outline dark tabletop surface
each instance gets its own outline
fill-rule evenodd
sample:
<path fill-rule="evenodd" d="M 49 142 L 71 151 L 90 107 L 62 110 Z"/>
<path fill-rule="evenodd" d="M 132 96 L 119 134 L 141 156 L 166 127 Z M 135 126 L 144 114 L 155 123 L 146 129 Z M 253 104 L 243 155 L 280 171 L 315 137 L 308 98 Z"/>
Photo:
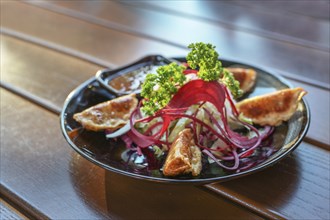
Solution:
<path fill-rule="evenodd" d="M 329 0 L 265 1 L 258 0 L 205 1 L 23 1 L 1 0 L 1 171 L 0 175 L 1 205 L 1 218 L 62 219 L 280 219 L 330 219 L 330 153 L 329 126 L 330 122 L 329 63 L 329 5 Z M 65 99 L 72 90 L 93 76 L 98 70 L 106 68 L 113 69 L 130 63 L 150 54 L 161 54 L 167 57 L 185 57 L 187 44 L 198 41 L 209 42 L 215 45 L 222 58 L 255 65 L 287 79 L 292 85 L 302 87 L 309 92 L 306 99 L 310 107 L 312 117 L 308 133 L 296 150 L 277 164 L 258 173 L 226 182 L 198 186 L 155 183 L 135 179 L 110 172 L 90 162 L 74 151 L 65 140 L 60 130 L 59 115 Z"/>

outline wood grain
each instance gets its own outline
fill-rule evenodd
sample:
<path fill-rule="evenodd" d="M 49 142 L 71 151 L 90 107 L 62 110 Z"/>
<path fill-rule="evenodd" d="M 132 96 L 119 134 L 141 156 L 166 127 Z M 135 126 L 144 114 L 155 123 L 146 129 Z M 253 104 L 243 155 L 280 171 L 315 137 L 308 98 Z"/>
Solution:
<path fill-rule="evenodd" d="M 70 10 L 55 7 L 46 3 L 36 2 L 35 3 L 53 11 L 83 20 L 105 27 L 118 30 L 127 33 L 136 34 L 173 45 L 185 48 L 189 43 L 198 41 L 211 42 L 216 45 L 222 57 L 226 59 L 231 59 L 277 70 L 281 70 L 281 74 L 288 75 L 293 75 L 300 79 L 318 84 L 324 83 L 328 88 L 330 81 L 329 76 L 323 73 L 329 72 L 329 53 L 328 49 L 320 50 L 308 47 L 304 44 L 299 45 L 282 41 L 274 40 L 251 33 L 242 32 L 234 28 L 223 27 L 217 23 L 207 22 L 189 18 L 182 16 L 178 16 L 153 10 L 143 9 L 118 5 L 113 6 L 112 2 L 103 1 L 99 4 L 103 6 L 93 10 L 86 6 L 86 3 L 79 1 L 64 3 Z M 309 78 L 311 71 L 313 71 L 314 75 L 313 79 Z M 121 14 L 126 14 L 123 20 Z"/>
<path fill-rule="evenodd" d="M 263 2 L 252 2 L 243 6 L 238 4 L 234 4 L 230 1 L 203 1 L 203 3 L 198 2 L 192 3 L 188 1 L 176 1 L 169 4 L 163 1 L 142 1 L 136 2 L 128 1 L 124 3 L 135 5 L 137 7 L 148 8 L 152 11 L 158 11 L 182 17 L 186 17 L 197 20 L 201 20 L 209 23 L 213 23 L 232 29 L 257 35 L 276 40 L 287 42 L 294 44 L 301 44 L 305 46 L 327 51 L 329 47 L 328 41 L 329 37 L 329 28 L 327 20 L 311 19 L 307 16 L 294 13 L 282 13 L 280 17 L 278 14 L 281 10 L 286 8 L 290 3 L 282 0 L 282 4 L 276 4 L 280 8 L 274 12 L 271 4 L 264 3 L 263 10 L 253 8 L 253 5 L 263 5 Z M 54 2 L 58 4 L 69 4 L 78 6 L 83 4 L 76 2 Z M 304 25 L 295 25 L 298 23 L 304 23 Z M 305 28 L 305 25 L 310 28 Z M 249 5 L 252 7 L 245 7 Z"/>
<path fill-rule="evenodd" d="M 85 62 L 81 60 L 66 56 L 60 53 L 13 38 L 2 35 L 1 38 L 2 58 L 1 67 L 1 80 L 14 85 L 49 101 L 60 107 L 62 106 L 66 97 L 64 93 L 68 95 L 74 88 L 91 77 L 95 75 L 96 71 L 102 67 Z"/>
<path fill-rule="evenodd" d="M 28 218 L 18 211 L 12 206 L 2 199 L 0 197 L 0 207 L 1 219 L 10 219 L 23 220 L 27 220 Z"/>
<path fill-rule="evenodd" d="M 68 219 L 74 216 L 79 219 L 85 218 L 87 215 L 91 218 L 106 218 L 106 207 L 101 193 L 95 191 L 95 195 L 99 199 L 95 201 L 83 201 L 84 193 L 78 194 L 74 191 L 75 185 L 71 184 L 71 176 L 76 171 L 71 169 L 71 156 L 72 150 L 70 149 L 61 135 L 57 116 L 38 107 L 20 98 L 16 97 L 5 90 L 1 89 L 1 149 L 2 153 L 1 162 L 1 185 L 12 192 L 22 200 L 29 204 L 31 210 L 35 210 L 39 211 L 49 218 L 54 219 Z M 89 181 L 97 183 L 102 190 L 102 179 L 98 178 L 104 171 L 96 166 L 95 170 L 91 169 L 88 171 L 94 174 L 89 176 Z M 94 210 L 88 209 L 85 203 L 91 202 L 91 205 L 95 206 Z M 23 120 L 26 123 L 16 123 Z M 70 210 L 68 213 L 62 210 Z M 17 108 L 17 112 L 12 110 Z"/>
<path fill-rule="evenodd" d="M 231 181 L 227 183 L 205 186 L 208 188 L 221 194 L 225 194 L 234 195 L 253 205 L 253 203 L 262 204 L 266 209 L 273 210 L 286 216 L 290 216 L 296 219 L 328 219 L 330 216 L 329 210 L 330 204 L 330 187 L 329 183 L 330 177 L 329 169 L 330 163 L 330 152 L 305 143 L 302 143 L 299 147 L 290 157 L 286 158 L 278 164 L 262 172 L 257 175 L 253 175 L 242 178 L 238 181 Z M 249 198 L 253 198 L 253 201 L 249 201 Z"/>
<path fill-rule="evenodd" d="M 166 56 L 173 56 L 179 54 L 183 54 L 185 50 L 176 47 L 153 41 L 141 37 L 126 33 L 124 33 L 97 25 L 90 24 L 86 22 L 41 9 L 31 5 L 13 1 L 1 2 L 1 23 L 2 27 L 7 28 L 30 35 L 79 51 L 83 53 L 92 55 L 103 60 L 111 60 L 114 65 L 123 65 L 127 63 L 135 61 L 140 58 L 147 55 L 161 53 Z M 25 14 L 25 16 L 15 16 L 18 14 Z"/>
<path fill-rule="evenodd" d="M 139 217 L 145 219 L 215 219 L 224 218 L 241 219 L 280 218 L 301 219 L 330 219 L 329 168 L 330 164 L 329 115 L 329 23 L 328 19 L 329 5 L 328 1 L 289 1 L 251 1 L 209 1 L 188 3 L 184 2 L 130 2 L 126 3 L 106 1 L 63 1 L 33 2 L 1 1 L 1 53 L 1 141 L 1 178 L 0 191 L 1 197 L 19 207 L 19 211 L 34 219 L 135 219 Z M 293 154 L 272 167 L 258 173 L 228 182 L 197 187 L 189 186 L 154 184 L 113 174 L 91 163 L 73 151 L 65 141 L 59 127 L 58 114 L 65 98 L 73 88 L 92 76 L 97 70 L 106 66 L 114 68 L 153 53 L 179 57 L 186 53 L 185 45 L 194 41 L 213 41 L 220 49 L 222 57 L 260 66 L 288 77 L 294 86 L 301 86 L 309 92 L 306 98 L 311 107 L 312 123 L 307 136 Z M 190 8 L 183 8 L 178 6 L 199 6 Z"/>
<path fill-rule="evenodd" d="M 234 219 L 258 219 L 260 218 L 233 205 L 219 197 L 215 197 L 193 186 L 169 185 L 139 181 L 112 174 L 86 160 L 72 150 L 65 141 L 59 128 L 58 116 L 38 107 L 27 101 L 1 89 L 1 160 L 1 189 L 6 188 L 26 202 L 35 209 L 43 213 L 49 219 L 106 219 L 110 218 L 121 219 L 134 219 L 138 218 L 145 219 L 186 219 L 197 218 L 218 219 L 220 209 L 223 216 L 230 216 Z M 16 122 L 24 120 L 24 124 Z M 11 111 L 17 108 L 21 111 Z"/>
<path fill-rule="evenodd" d="M 306 0 L 293 1 L 279 0 L 274 1 L 252 0 L 234 0 L 229 2 L 241 5 L 245 7 L 249 7 L 254 8 L 261 10 L 266 10 L 270 13 L 277 13 L 281 15 L 286 14 L 292 14 L 301 15 L 309 17 L 313 19 L 329 20 L 330 16 L 329 12 L 330 8 L 330 4 L 328 0 L 318 0 L 314 1 Z"/>

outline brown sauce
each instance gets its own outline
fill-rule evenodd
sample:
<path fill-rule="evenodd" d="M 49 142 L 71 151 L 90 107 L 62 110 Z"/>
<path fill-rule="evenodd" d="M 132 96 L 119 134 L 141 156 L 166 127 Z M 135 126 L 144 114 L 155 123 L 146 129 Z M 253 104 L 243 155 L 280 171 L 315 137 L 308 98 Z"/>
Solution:
<path fill-rule="evenodd" d="M 145 78 L 148 73 L 156 73 L 156 71 L 159 66 L 145 66 L 130 72 L 125 73 L 114 78 L 108 82 L 109 85 L 116 90 L 120 92 L 132 92 L 139 91 L 141 88 L 142 83 L 144 82 Z"/>

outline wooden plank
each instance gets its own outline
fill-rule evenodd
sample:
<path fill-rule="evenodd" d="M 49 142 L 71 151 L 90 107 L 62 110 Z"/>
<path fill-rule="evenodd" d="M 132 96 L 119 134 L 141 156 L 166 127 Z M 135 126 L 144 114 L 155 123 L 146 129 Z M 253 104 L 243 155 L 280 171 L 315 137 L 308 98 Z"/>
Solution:
<path fill-rule="evenodd" d="M 53 13 L 30 5 L 15 1 L 6 1 L 1 3 L 1 23 L 2 27 L 11 29 L 57 44 L 82 52 L 82 53 L 91 55 L 103 60 L 111 60 L 114 65 L 122 65 L 137 60 L 146 55 L 155 54 L 162 52 L 165 56 L 173 56 L 179 54 L 183 54 L 184 50 L 163 43 L 155 42 L 140 37 L 125 33 L 123 33 L 96 25 L 91 24 L 75 19 Z M 15 16 L 18 14 L 25 14 L 25 16 Z"/>
<path fill-rule="evenodd" d="M 145 219 L 166 219 L 217 218 L 221 209 L 221 216 L 230 216 L 235 219 L 260 219 L 259 217 L 235 206 L 220 197 L 216 197 L 204 192 L 193 186 L 179 185 L 170 185 L 133 180 L 112 174 L 86 160 L 72 150 L 65 141 L 59 128 L 58 116 L 47 111 L 5 90 L 1 89 L 1 191 L 4 187 L 15 195 L 48 218 L 53 219 L 106 219 L 110 218 L 121 219 L 134 219 L 138 218 Z M 13 109 L 20 109 L 14 112 Z M 25 123 L 16 123 L 22 121 Z"/>
<path fill-rule="evenodd" d="M 59 107 L 63 105 L 66 96 L 63 96 L 63 93 L 68 94 L 77 86 L 91 77 L 95 75 L 96 71 L 104 67 L 102 67 L 89 63 L 80 60 L 57 52 L 30 44 L 7 36 L 1 35 L 1 46 L 2 52 L 1 61 L 1 80 L 8 83 L 16 85 L 30 93 L 35 94 Z"/>
<path fill-rule="evenodd" d="M 154 40 L 159 39 L 162 43 L 162 47 L 157 48 L 153 43 L 149 45 L 140 43 L 136 46 L 137 42 L 125 44 L 124 51 L 119 54 L 131 55 L 137 58 L 139 54 L 154 53 L 163 54 L 167 56 L 174 53 L 178 56 L 185 53 L 186 50 L 179 50 L 178 45 L 183 48 L 191 42 L 202 41 L 215 43 L 223 58 L 231 59 L 257 65 L 280 70 L 282 74 L 297 76 L 302 80 L 305 76 L 307 82 L 314 82 L 314 84 L 324 84 L 328 86 L 330 81 L 329 75 L 324 73 L 329 72 L 329 52 L 322 51 L 260 37 L 248 33 L 244 33 L 217 26 L 217 25 L 161 13 L 144 10 L 138 12 L 138 17 L 135 11 L 124 7 L 120 12 L 116 21 L 108 23 L 107 21 L 109 14 L 115 14 L 111 11 L 111 7 L 104 11 L 100 9 L 98 13 L 103 16 L 101 21 L 96 18 L 92 19 L 94 23 L 97 21 L 97 26 L 78 21 L 61 15 L 49 13 L 45 11 L 31 6 L 18 3 L 10 3 L 8 4 L 3 4 L 6 9 L 2 21 L 4 27 L 13 29 L 20 32 L 34 36 L 72 48 L 105 60 L 112 58 L 115 64 L 123 64 L 124 60 L 128 62 L 127 57 L 116 56 L 108 51 L 121 51 L 119 45 L 124 46 L 120 43 L 115 44 L 111 50 L 106 46 L 109 44 L 107 34 L 115 32 L 117 37 L 118 32 L 113 31 L 113 29 L 121 29 L 122 35 L 127 36 L 123 32 L 136 35 L 138 33 L 145 39 L 147 35 Z M 31 11 L 22 21 L 11 16 L 16 13 L 23 13 L 23 11 Z M 64 31 L 68 33 L 65 37 L 53 28 L 63 26 L 67 27 Z M 164 39 L 171 39 L 175 48 L 170 46 L 168 48 L 164 46 Z M 47 18 L 38 23 L 38 31 L 33 27 L 39 16 Z M 78 45 L 73 36 L 82 36 L 81 42 L 89 42 Z M 119 19 L 127 22 L 125 26 L 118 27 L 117 23 Z M 98 51 L 91 47 L 94 42 L 98 42 Z M 132 37 L 121 37 L 117 40 L 132 40 Z M 91 24 L 90 15 L 87 19 L 80 15 L 79 19 L 88 20 Z M 176 25 L 164 25 L 160 26 L 159 22 L 166 24 L 180 24 L 180 26 Z M 95 32 L 96 26 L 99 31 L 94 37 L 91 33 Z M 315 73 L 313 79 L 309 77 L 311 72 Z M 121 19 L 124 11 L 126 19 Z M 106 0 L 99 3 L 106 4 Z M 195 33 L 191 34 L 187 38 L 187 33 Z M 139 51 L 138 48 L 144 48 Z"/>
<path fill-rule="evenodd" d="M 1 64 L 2 74 L 2 81 L 11 84 L 45 100 L 49 101 L 57 107 L 54 108 L 60 109 L 66 97 L 74 88 L 94 75 L 96 71 L 103 67 L 83 62 L 84 61 L 60 54 L 51 50 L 46 50 L 42 47 L 38 47 L 10 37 L 2 36 L 3 60 Z M 305 88 L 308 92 L 306 98 L 311 107 L 312 117 L 311 125 L 308 135 L 308 141 L 329 149 L 329 123 L 323 123 L 330 118 L 328 113 L 330 108 L 329 103 L 330 92 L 325 90 L 319 89 L 299 82 L 289 81 L 295 86 L 299 86 Z M 26 59 L 21 59 L 20 65 L 16 65 L 17 56 L 22 57 L 26 57 Z M 47 54 L 41 57 L 40 54 Z M 56 85 L 62 85 L 59 87 Z"/>
<path fill-rule="evenodd" d="M 307 16 L 313 19 L 320 19 L 329 21 L 330 16 L 329 12 L 330 8 L 330 4 L 328 0 L 316 0 L 312 1 L 308 0 L 290 1 L 282 0 L 271 1 L 255 0 L 233 0 L 229 2 L 232 3 L 239 4 L 245 7 L 250 7 L 257 8 L 262 10 L 266 10 L 270 13 L 276 13 L 281 15 L 291 13 L 289 14 L 293 14 Z"/>
<path fill-rule="evenodd" d="M 105 171 L 100 168 L 89 169 L 90 175 L 82 183 L 92 182 L 99 185 L 98 191 L 96 187 L 94 193 L 95 198 L 91 199 L 83 192 L 76 190 L 77 185 L 72 182 L 76 170 L 72 168 L 74 155 L 66 143 L 60 132 L 58 120 L 58 116 L 44 110 L 34 105 L 29 102 L 15 96 L 5 90 L 1 89 L 1 191 L 5 188 L 15 195 L 26 204 L 30 206 L 27 211 L 36 210 L 51 219 L 68 219 L 74 217 L 78 219 L 88 218 L 91 219 L 108 217 L 107 210 L 103 194 L 104 192 L 102 180 L 99 176 Z M 94 207 L 94 209 L 87 208 Z"/>
<path fill-rule="evenodd" d="M 330 219 L 330 214 L 329 210 L 330 204 L 330 187 L 329 183 L 330 177 L 329 169 L 330 163 L 330 152 L 305 143 L 302 143 L 294 152 L 290 157 L 286 158 L 278 164 L 256 175 L 253 175 L 242 178 L 238 181 L 231 181 L 226 183 L 210 185 L 205 187 L 226 197 L 229 195 L 242 199 L 240 202 L 252 205 L 260 203 L 264 205 L 267 209 L 273 210 L 291 218 L 298 219 Z"/>
<path fill-rule="evenodd" d="M 9 219 L 24 220 L 28 220 L 28 218 L 21 213 L 16 209 L 1 198 L 0 199 L 0 207 L 1 219 Z"/>
<path fill-rule="evenodd" d="M 329 22 L 325 20 L 312 19 L 303 15 L 288 13 L 277 13 L 281 10 L 272 13 L 271 9 L 271 4 L 267 7 L 261 9 L 252 7 L 246 7 L 246 5 L 256 5 L 252 3 L 247 3 L 243 6 L 238 4 L 234 4 L 230 1 L 206 1 L 200 2 L 178 1 L 169 3 L 162 1 L 144 1 L 134 2 L 128 1 L 127 3 L 134 5 L 138 7 L 151 8 L 149 9 L 184 17 L 188 17 L 193 19 L 202 20 L 206 23 L 211 22 L 237 30 L 282 41 L 287 41 L 294 44 L 301 44 L 323 50 L 329 50 Z M 66 8 L 69 3 L 71 8 L 78 7 L 83 8 L 83 2 L 58 2 L 57 0 L 56 4 L 65 5 Z M 284 9 L 289 5 L 287 1 L 277 5 Z M 278 2 L 276 1 L 267 1 L 270 2 Z M 88 10 L 85 8 L 81 10 Z"/>

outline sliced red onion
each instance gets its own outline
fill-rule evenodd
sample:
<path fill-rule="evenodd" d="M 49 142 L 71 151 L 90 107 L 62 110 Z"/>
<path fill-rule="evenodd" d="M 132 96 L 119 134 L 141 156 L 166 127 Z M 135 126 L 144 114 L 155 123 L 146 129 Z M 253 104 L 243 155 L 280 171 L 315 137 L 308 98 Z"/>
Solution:
<path fill-rule="evenodd" d="M 219 166 L 228 170 L 236 170 L 239 166 L 239 158 L 236 151 L 232 151 L 233 156 L 234 160 L 234 165 L 231 167 L 229 167 L 219 162 L 219 159 L 215 158 L 215 156 L 209 151 L 205 149 L 202 152 L 209 156 L 210 158 L 216 162 Z"/>
<path fill-rule="evenodd" d="M 164 144 L 169 147 L 171 143 L 168 142 L 168 138 L 169 132 L 168 128 L 173 120 L 181 118 L 188 118 L 192 120 L 191 125 L 194 135 L 196 145 L 202 149 L 204 153 L 214 160 L 221 167 L 228 170 L 237 170 L 240 163 L 240 159 L 251 155 L 258 146 L 260 146 L 261 141 L 268 137 L 272 132 L 273 128 L 268 126 L 265 127 L 263 132 L 259 132 L 254 126 L 242 121 L 238 117 L 238 112 L 232 99 L 230 94 L 225 86 L 216 81 L 208 82 L 199 79 L 190 81 L 181 87 L 178 91 L 172 98 L 168 105 L 151 116 L 143 117 L 138 107 L 132 114 L 130 118 L 130 129 L 127 133 L 128 136 L 138 147 L 139 152 L 141 152 L 140 148 L 144 148 L 155 144 L 157 145 Z M 197 118 L 197 114 L 198 110 L 192 115 L 185 113 L 190 106 L 198 104 L 200 105 L 206 102 L 212 103 L 220 114 L 221 125 L 209 110 L 204 109 L 213 126 Z M 231 116 L 239 123 L 256 134 L 256 136 L 251 138 L 242 135 L 232 130 L 229 126 L 227 119 L 227 107 Z M 204 141 L 211 137 L 219 139 L 226 144 L 228 151 L 224 152 L 221 157 L 218 158 L 211 152 L 220 151 L 219 149 L 210 149 L 204 146 Z M 156 118 L 161 118 L 161 120 L 148 128 L 146 132 L 140 133 L 134 126 L 135 123 L 147 123 Z M 226 161 L 233 161 L 234 165 L 229 167 L 220 162 L 219 159 Z M 197 133 L 197 125 L 201 128 Z M 229 105 L 224 104 L 228 99 Z M 160 140 L 165 136 L 165 141 Z"/>
<path fill-rule="evenodd" d="M 115 138 L 120 136 L 128 132 L 130 129 L 131 128 L 130 123 L 125 124 L 124 126 L 117 130 L 111 133 L 107 133 L 106 136 L 106 138 Z"/>

